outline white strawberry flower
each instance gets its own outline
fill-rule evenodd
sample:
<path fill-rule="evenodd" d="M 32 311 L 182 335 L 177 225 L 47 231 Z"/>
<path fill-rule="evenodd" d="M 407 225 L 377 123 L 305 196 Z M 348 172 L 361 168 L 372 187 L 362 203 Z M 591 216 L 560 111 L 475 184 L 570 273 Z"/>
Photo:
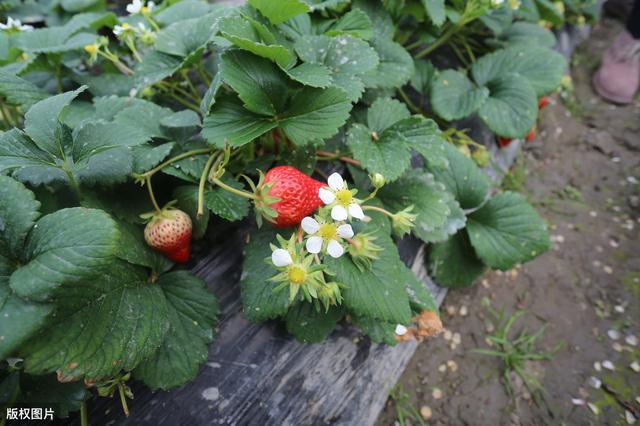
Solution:
<path fill-rule="evenodd" d="M 34 27 L 30 25 L 23 25 L 19 19 L 14 19 L 10 17 L 7 18 L 7 23 L 5 24 L 0 23 L 0 30 L 4 30 L 11 31 L 13 30 L 18 31 L 30 31 L 34 29 Z"/>
<path fill-rule="evenodd" d="M 280 248 L 273 250 L 271 258 L 273 264 L 277 267 L 285 267 L 291 265 L 293 262 L 291 255 L 288 251 Z"/>
<path fill-rule="evenodd" d="M 309 253 L 316 254 L 321 252 L 324 246 L 328 255 L 334 258 L 338 258 L 343 255 L 345 250 L 341 243 L 342 239 L 348 239 L 354 237 L 354 232 L 350 224 L 320 223 L 315 219 L 311 217 L 305 217 L 301 222 L 302 229 L 310 236 L 307 240 L 306 244 L 306 248 Z"/>
<path fill-rule="evenodd" d="M 364 213 L 361 207 L 353 197 L 353 192 L 349 190 L 345 181 L 338 173 L 334 173 L 328 177 L 328 187 L 319 188 L 319 196 L 325 205 L 333 205 L 331 212 L 331 217 L 337 221 L 344 221 L 351 217 L 361 220 L 364 219 Z"/>
<path fill-rule="evenodd" d="M 134 0 L 126 6 L 126 9 L 129 14 L 135 14 L 144 13 L 142 14 L 150 13 L 155 6 L 155 3 L 152 1 L 147 2 L 146 5 L 140 0 Z"/>
<path fill-rule="evenodd" d="M 128 24 L 126 22 L 121 25 L 115 25 L 113 29 L 113 33 L 119 38 L 122 38 L 126 36 L 135 36 L 135 29 Z"/>

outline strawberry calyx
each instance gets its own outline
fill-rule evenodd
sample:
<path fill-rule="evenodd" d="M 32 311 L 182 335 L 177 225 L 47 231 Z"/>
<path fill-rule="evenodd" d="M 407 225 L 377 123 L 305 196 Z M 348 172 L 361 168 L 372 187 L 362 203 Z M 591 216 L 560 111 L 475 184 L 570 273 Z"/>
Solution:
<path fill-rule="evenodd" d="M 278 216 L 277 210 L 272 207 L 272 205 L 282 200 L 280 198 L 270 195 L 270 191 L 276 182 L 265 182 L 265 174 L 260 170 L 258 170 L 259 176 L 258 185 L 254 184 L 253 181 L 245 176 L 243 176 L 251 188 L 254 196 L 254 205 L 256 216 L 257 225 L 261 227 L 263 219 L 270 223 L 275 224 Z"/>
<path fill-rule="evenodd" d="M 175 219 L 176 215 L 175 212 L 181 211 L 172 207 L 177 203 L 177 200 L 172 200 L 166 204 L 159 210 L 155 210 L 150 212 L 144 213 L 138 216 L 146 222 L 144 223 L 150 223 L 155 222 L 162 219 Z"/>

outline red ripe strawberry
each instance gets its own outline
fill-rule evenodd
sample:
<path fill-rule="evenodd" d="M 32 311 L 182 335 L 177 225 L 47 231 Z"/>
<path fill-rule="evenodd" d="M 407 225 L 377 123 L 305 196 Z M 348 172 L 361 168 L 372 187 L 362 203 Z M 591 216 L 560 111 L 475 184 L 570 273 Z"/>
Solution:
<path fill-rule="evenodd" d="M 190 254 L 190 246 L 192 234 L 192 222 L 190 216 L 181 210 L 175 209 L 167 209 L 153 216 L 149 223 L 145 227 L 144 234 L 147 244 L 154 249 L 162 253 L 171 260 L 179 263 L 183 263 L 188 261 Z"/>
<path fill-rule="evenodd" d="M 543 96 L 539 98 L 538 109 L 540 110 L 547 106 L 550 102 L 548 98 L 544 96 Z"/>
<path fill-rule="evenodd" d="M 280 200 L 273 202 L 267 202 L 267 207 L 276 212 L 277 216 L 270 215 L 275 227 L 287 227 L 299 224 L 303 218 L 310 214 L 323 204 L 318 194 L 320 188 L 327 185 L 310 177 L 290 166 L 280 166 L 271 169 L 267 172 L 260 186 L 266 192 L 265 196 L 272 200 L 276 198 Z"/>
<path fill-rule="evenodd" d="M 532 128 L 526 136 L 526 140 L 527 142 L 531 142 L 535 139 L 536 135 L 536 127 Z"/>
<path fill-rule="evenodd" d="M 497 140 L 500 147 L 503 148 L 508 146 L 511 144 L 512 140 L 511 138 L 508 138 L 497 136 Z"/>

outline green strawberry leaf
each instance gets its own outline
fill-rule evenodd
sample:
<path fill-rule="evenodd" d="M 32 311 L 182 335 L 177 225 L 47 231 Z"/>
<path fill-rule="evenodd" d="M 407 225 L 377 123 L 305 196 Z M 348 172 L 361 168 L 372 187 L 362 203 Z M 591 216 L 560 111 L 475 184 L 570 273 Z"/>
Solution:
<path fill-rule="evenodd" d="M 274 34 L 264 25 L 246 16 L 240 15 L 232 15 L 220 20 L 219 25 L 221 35 L 239 48 L 250 52 L 257 56 L 265 58 L 276 63 L 285 69 L 290 68 L 295 62 L 295 56 L 289 48 L 279 43 Z"/>
<path fill-rule="evenodd" d="M 303 343 L 319 343 L 325 340 L 335 328 L 337 324 L 344 316 L 344 310 L 340 307 L 332 306 L 329 310 L 325 312 L 324 308 L 307 302 L 300 302 L 289 309 L 286 315 L 286 325 L 288 332 L 292 334 L 297 340 Z"/>
<path fill-rule="evenodd" d="M 194 53 L 195 56 L 191 56 L 184 58 L 160 52 L 156 50 L 151 50 L 146 53 L 142 61 L 135 68 L 134 80 L 135 88 L 140 89 L 152 86 L 153 84 L 173 75 L 184 66 L 198 58 L 202 53 L 202 48 Z"/>
<path fill-rule="evenodd" d="M 133 171 L 137 173 L 142 173 L 160 164 L 171 152 L 175 145 L 174 143 L 166 143 L 156 146 L 149 144 L 145 144 L 133 147 L 131 151 L 133 158 Z"/>
<path fill-rule="evenodd" d="M 446 70 L 438 75 L 433 82 L 431 89 L 431 103 L 436 114 L 448 121 L 464 118 L 476 112 L 481 105 L 485 102 L 489 94 L 488 90 L 483 87 L 478 88 L 463 74 L 457 71 L 451 70 Z"/>
<path fill-rule="evenodd" d="M 94 155 L 116 148 L 138 146 L 148 141 L 148 136 L 140 126 L 134 126 L 115 122 L 85 121 L 75 128 L 73 134 L 73 147 L 72 152 L 74 161 L 76 165 L 80 165 Z"/>
<path fill-rule="evenodd" d="M 56 371 L 60 377 L 70 380 L 84 377 L 90 380 L 112 377 L 122 370 L 131 371 L 141 362 L 155 353 L 162 343 L 169 327 L 169 315 L 167 302 L 159 285 L 148 282 L 147 274 L 141 268 L 123 262 L 115 263 L 108 273 L 82 283 L 82 292 L 75 286 L 60 287 L 56 292 L 56 310 L 45 328 L 31 338 L 20 350 L 20 356 L 24 358 L 25 371 L 33 375 Z"/>
<path fill-rule="evenodd" d="M 449 203 L 452 197 L 441 183 L 435 181 L 433 175 L 416 170 L 412 170 L 396 181 L 387 185 L 380 190 L 379 195 L 380 200 L 392 211 L 400 211 L 410 206 L 414 206 L 412 213 L 417 215 L 412 232 L 421 239 L 428 233 L 443 226 L 451 213 Z M 425 239 L 425 243 L 430 241 Z"/>
<path fill-rule="evenodd" d="M 431 250 L 429 258 L 429 269 L 436 282 L 441 286 L 455 288 L 466 287 L 472 285 L 475 280 L 483 274 L 486 269 L 485 264 L 477 257 L 476 253 L 471 245 L 467 232 L 461 231 L 456 234 L 444 242 L 434 244 Z"/>
<path fill-rule="evenodd" d="M 309 5 L 301 0 L 281 0 L 277 1 L 267 0 L 248 0 L 248 2 L 251 6 L 260 11 L 262 15 L 269 19 L 270 22 L 275 25 L 282 23 L 300 14 L 306 13 L 310 11 Z"/>
<path fill-rule="evenodd" d="M 367 114 L 367 123 L 370 130 L 380 134 L 397 122 L 409 118 L 411 114 L 405 104 L 394 99 L 386 98 L 378 98 L 369 108 Z"/>
<path fill-rule="evenodd" d="M 361 10 L 356 8 L 341 16 L 325 33 L 326 35 L 331 36 L 348 35 L 366 40 L 373 38 L 373 28 L 372 23 L 367 14 Z"/>
<path fill-rule="evenodd" d="M 439 161 L 444 162 L 444 141 L 436 124 L 432 120 L 419 116 L 414 116 L 399 121 L 387 128 L 380 134 L 374 133 L 362 124 L 354 124 L 349 131 L 346 143 L 352 151 L 354 158 L 359 161 L 365 169 L 372 173 L 382 173 L 387 181 L 392 181 L 401 176 L 410 164 L 411 156 L 410 149 L 414 149 L 419 153 L 435 162 Z M 387 127 L 394 117 L 398 118 L 406 115 L 399 105 L 382 100 L 372 104 L 368 118 L 369 123 L 377 128 Z M 383 114 L 385 108 L 388 108 L 389 120 Z"/>
<path fill-rule="evenodd" d="M 486 85 L 490 95 L 480 107 L 478 114 L 491 130 L 503 137 L 515 138 L 524 136 L 534 127 L 537 116 L 537 99 L 536 92 L 526 79 L 516 74 L 508 74 L 490 81 Z"/>
<path fill-rule="evenodd" d="M 124 221 L 118 221 L 117 223 L 120 234 L 117 251 L 116 255 L 121 259 L 125 260 L 131 264 L 148 267 L 153 272 L 158 275 L 170 269 L 174 264 L 163 255 L 151 249 L 146 242 L 144 238 L 143 228 L 141 226 L 128 223 Z"/>
<path fill-rule="evenodd" d="M 350 0 L 301 0 L 308 5 L 309 5 L 310 11 L 323 11 L 329 9 L 335 9 L 339 8 L 343 5 L 349 3 Z"/>
<path fill-rule="evenodd" d="M 63 147 L 59 145 L 59 138 L 56 137 L 56 132 L 60 124 L 59 118 L 64 109 L 81 93 L 86 89 L 86 85 L 72 92 L 67 92 L 47 98 L 34 104 L 27 112 L 25 116 L 25 133 L 30 136 L 37 146 L 53 156 L 64 158 Z"/>
<path fill-rule="evenodd" d="M 24 79 L 6 72 L 4 71 L 0 71 L 0 94 L 8 104 L 19 106 L 25 110 L 27 110 L 34 104 L 48 97 L 50 95 L 32 83 Z"/>
<path fill-rule="evenodd" d="M 333 82 L 332 73 L 330 69 L 320 64 L 306 63 L 302 63 L 295 67 L 285 71 L 290 78 L 306 86 L 321 88 L 326 88 Z"/>
<path fill-rule="evenodd" d="M 486 85 L 492 80 L 509 73 L 516 73 L 525 78 L 531 85 L 539 97 L 556 89 L 559 85 L 566 68 L 566 61 L 561 54 L 550 49 L 535 47 L 531 46 L 526 48 L 518 47 L 500 50 L 483 56 L 472 66 L 472 74 L 475 81 L 480 85 Z"/>
<path fill-rule="evenodd" d="M 515 22 L 512 26 L 501 33 L 492 41 L 497 45 L 507 47 L 518 45 L 522 45 L 527 48 L 532 47 L 540 47 L 553 48 L 556 43 L 556 39 L 553 33 L 545 28 L 535 23 L 525 22 Z"/>
<path fill-rule="evenodd" d="M 434 164 L 446 164 L 445 151 L 445 144 L 447 143 L 442 136 L 437 124 L 433 120 L 425 118 L 421 116 L 416 115 L 401 121 L 390 128 L 389 131 L 394 131 L 404 139 L 407 146 L 414 150 Z"/>
<path fill-rule="evenodd" d="M 157 13 L 154 14 L 153 18 L 159 23 L 165 26 L 167 26 L 180 21 L 201 17 L 213 11 L 227 8 L 229 6 L 223 5 L 218 5 L 210 4 L 204 1 L 198 0 L 185 0 L 171 4 Z"/>
<path fill-rule="evenodd" d="M 113 119 L 114 122 L 121 126 L 127 126 L 128 129 L 136 128 L 148 139 L 166 137 L 162 127 L 164 120 L 170 119 L 175 114 L 171 109 L 163 107 L 151 102 L 143 101 L 138 101 L 132 105 L 121 110 L 116 113 Z"/>
<path fill-rule="evenodd" d="M 335 88 L 319 89 L 305 87 L 294 95 L 287 110 L 283 113 L 283 117 L 278 123 L 292 142 L 297 145 L 301 145 L 334 136 L 342 125 L 347 121 L 352 105 L 347 96 L 342 90 Z"/>
<path fill-rule="evenodd" d="M 394 347 L 398 342 L 396 339 L 395 329 L 398 323 L 386 322 L 377 319 L 353 314 L 352 319 L 353 324 L 357 327 L 375 343 L 383 343 Z"/>
<path fill-rule="evenodd" d="M 393 38 L 395 31 L 395 27 L 391 17 L 381 2 L 374 2 L 367 0 L 354 0 L 352 8 L 356 8 L 366 13 L 372 23 L 372 26 L 375 30 L 374 35 L 374 39 L 381 40 L 390 40 Z"/>
<path fill-rule="evenodd" d="M 277 123 L 268 117 L 259 115 L 251 112 L 244 108 L 240 101 L 234 97 L 223 97 L 215 103 L 211 109 L 210 115 L 205 118 L 203 124 L 202 136 L 211 144 L 220 148 L 224 148 L 227 143 L 232 147 L 236 147 L 244 145 L 252 141 L 263 134 L 277 127 Z"/>
<path fill-rule="evenodd" d="M 194 239 L 200 239 L 205 235 L 208 225 L 210 217 L 209 208 L 204 209 L 202 216 L 198 217 L 197 213 L 198 193 L 198 186 L 194 185 L 187 185 L 176 188 L 173 193 L 173 197 L 177 200 L 179 208 L 188 214 L 191 218 L 193 226 L 192 235 Z"/>
<path fill-rule="evenodd" d="M 205 191 L 204 198 L 206 207 L 213 213 L 229 221 L 234 221 L 241 220 L 249 214 L 250 204 L 248 199 L 229 192 L 218 187 Z M 241 189 L 243 187 L 236 182 L 229 179 L 224 182 L 233 187 Z"/>
<path fill-rule="evenodd" d="M 455 198 L 451 197 L 448 203 L 451 212 L 445 221 L 441 226 L 437 227 L 430 231 L 423 229 L 414 229 L 413 231 L 418 237 L 424 241 L 428 241 L 433 243 L 445 241 L 451 236 L 455 234 L 466 226 L 467 218 L 464 212 Z"/>
<path fill-rule="evenodd" d="M 0 214 L 0 239 L 4 240 L 7 248 L 7 255 L 12 255 L 16 259 L 20 259 L 26 237 L 40 215 L 39 211 L 40 207 L 40 202 L 35 199 L 35 195 L 22 184 L 12 178 L 5 176 L 0 176 Z"/>
<path fill-rule="evenodd" d="M 65 26 L 60 27 L 54 27 L 37 29 L 27 32 L 22 32 L 16 41 L 16 46 L 25 52 L 36 53 L 60 53 L 83 48 L 85 45 L 95 43 L 98 35 L 84 32 L 76 34 L 70 35 L 71 30 Z"/>
<path fill-rule="evenodd" d="M 371 43 L 372 46 L 378 54 L 379 59 L 379 63 L 377 68 L 363 74 L 363 80 L 367 88 L 395 88 L 403 85 L 408 82 L 414 73 L 414 64 L 411 55 L 405 50 L 403 46 L 391 40 L 379 38 L 374 38 Z"/>
<path fill-rule="evenodd" d="M 73 288 L 75 284 L 86 282 L 88 278 L 100 274 L 100 268 L 106 266 L 111 261 L 116 250 L 119 233 L 115 222 L 105 213 L 99 210 L 80 208 L 70 208 L 57 211 L 41 218 L 34 226 L 26 241 L 23 257 L 25 262 L 11 277 L 11 287 L 19 296 L 35 301 L 46 301 L 57 288 L 66 286 Z"/>
<path fill-rule="evenodd" d="M 480 209 L 471 214 L 468 219 L 467 227 L 471 243 L 482 261 L 493 268 L 504 270 L 510 269 L 517 264 L 533 259 L 550 248 L 550 242 L 547 227 L 544 221 L 522 195 L 510 192 L 506 192 L 497 195 L 490 200 Z"/>
<path fill-rule="evenodd" d="M 439 182 L 443 183 L 449 192 L 453 194 L 455 198 L 463 209 L 472 209 L 481 205 L 486 199 L 489 193 L 490 186 L 490 182 L 486 174 L 476 165 L 474 161 L 461 153 L 452 144 L 445 144 L 445 148 L 447 163 L 445 166 L 427 164 L 427 168 L 435 177 Z"/>
<path fill-rule="evenodd" d="M 169 328 L 159 349 L 149 358 L 145 360 L 135 369 L 134 374 L 137 378 L 145 382 L 152 390 L 161 389 L 165 390 L 178 387 L 194 379 L 197 375 L 200 367 L 208 358 L 208 344 L 214 340 L 214 328 L 219 309 L 216 299 L 207 289 L 203 280 L 186 271 L 176 271 L 161 276 L 157 284 L 164 295 L 168 309 L 167 316 Z"/>
<path fill-rule="evenodd" d="M 241 50 L 231 50 L 223 53 L 220 69 L 222 80 L 238 93 L 238 97 L 244 102 L 245 108 L 257 114 L 268 115 L 275 115 L 285 107 L 287 99 L 292 88 L 290 82 L 279 68 L 270 61 Z"/>
<path fill-rule="evenodd" d="M 196 18 L 180 21 L 170 25 L 158 32 L 156 42 L 154 46 L 157 51 L 164 53 L 183 57 L 187 57 L 197 50 L 202 49 L 211 41 L 213 37 L 218 31 L 219 14 L 213 13 Z"/>
<path fill-rule="evenodd" d="M 11 271 L 2 271 L 3 267 L 3 263 L 2 256 L 0 256 L 0 317 L 2 317 L 2 321 L 0 321 L 0 358 L 4 359 L 12 355 L 20 346 L 23 343 L 37 332 L 45 324 L 52 310 L 50 305 L 31 302 L 27 301 L 12 293 L 9 287 L 9 278 L 6 276 L 2 277 L 2 274 L 6 274 Z"/>
<path fill-rule="evenodd" d="M 245 318 L 253 322 L 260 322 L 286 315 L 289 307 L 289 295 L 288 288 L 282 291 L 274 292 L 276 284 L 268 280 L 278 273 L 270 262 L 265 261 L 271 257 L 270 244 L 276 241 L 277 230 L 265 225 L 261 230 L 256 230 L 250 234 L 250 241 L 245 250 L 241 283 L 241 295 Z"/>
<path fill-rule="evenodd" d="M 415 60 L 415 72 L 410 81 L 411 86 L 417 91 L 424 96 L 429 96 L 430 94 L 431 88 L 437 74 L 437 70 L 431 62 L 426 60 Z"/>
<path fill-rule="evenodd" d="M 391 238 L 384 232 L 375 232 L 376 242 L 383 250 L 379 253 L 379 257 L 373 261 L 371 269 L 366 271 L 361 271 L 347 254 L 337 259 L 326 259 L 325 262 L 331 271 L 336 274 L 335 280 L 347 287 L 342 291 L 344 299 L 343 303 L 349 310 L 359 315 L 397 323 L 408 323 L 411 317 L 411 312 L 404 282 L 398 279 L 398 275 L 403 264 L 399 258 L 397 250 Z"/>
<path fill-rule="evenodd" d="M 422 3 L 432 23 L 437 26 L 441 26 L 444 22 L 446 18 L 445 13 L 445 0 L 422 0 Z"/>
<path fill-rule="evenodd" d="M 483 16 L 479 18 L 495 35 L 499 35 L 505 30 L 510 27 L 513 22 L 513 10 L 508 3 L 503 3 L 501 7 L 490 10 Z"/>
<path fill-rule="evenodd" d="M 305 36 L 298 39 L 295 44 L 295 49 L 300 59 L 308 63 L 322 65 L 330 70 L 334 86 L 341 88 L 348 94 L 351 101 L 357 101 L 361 96 L 364 90 L 364 86 L 361 80 L 361 75 L 376 68 L 379 62 L 377 53 L 365 42 L 348 34 L 335 37 L 330 37 L 323 35 L 317 36 Z"/>
<path fill-rule="evenodd" d="M 427 311 L 438 312 L 438 304 L 424 282 L 416 277 L 412 270 L 406 267 L 400 268 L 398 276 L 400 280 L 404 281 L 407 294 L 408 294 L 411 307 L 413 311 L 418 312 Z"/>
<path fill-rule="evenodd" d="M 377 141 L 370 130 L 365 126 L 361 124 L 353 124 L 348 133 L 346 142 L 353 154 L 353 158 L 360 162 L 363 167 L 371 173 L 379 173 L 383 175 L 387 181 L 392 181 L 401 176 L 410 165 L 411 155 L 409 150 L 403 138 L 395 132 L 391 131 L 383 133 Z"/>

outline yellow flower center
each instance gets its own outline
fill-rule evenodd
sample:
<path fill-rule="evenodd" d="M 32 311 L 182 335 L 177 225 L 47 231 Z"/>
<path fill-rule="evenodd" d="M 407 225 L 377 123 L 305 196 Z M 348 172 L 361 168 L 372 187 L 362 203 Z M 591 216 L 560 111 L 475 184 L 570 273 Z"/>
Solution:
<path fill-rule="evenodd" d="M 307 276 L 306 272 L 304 268 L 298 265 L 293 265 L 289 267 L 288 274 L 289 281 L 294 284 L 301 284 L 305 281 Z"/>
<path fill-rule="evenodd" d="M 353 203 L 352 202 L 353 196 L 350 190 L 346 189 L 342 189 L 336 192 L 336 198 L 339 204 L 343 205 L 344 206 L 348 206 Z"/>
<path fill-rule="evenodd" d="M 146 6 L 145 6 L 141 8 L 141 13 L 144 17 L 145 16 L 149 14 L 149 8 Z"/>
<path fill-rule="evenodd" d="M 318 235 L 325 240 L 327 240 L 336 239 L 337 235 L 337 229 L 335 225 L 333 224 L 328 223 L 326 224 L 321 224 L 318 232 Z"/>
<path fill-rule="evenodd" d="M 123 30 L 126 30 L 130 28 L 130 25 L 129 24 L 125 22 L 125 24 L 124 22 L 121 26 Z"/>
<path fill-rule="evenodd" d="M 98 50 L 98 45 L 96 44 L 89 44 L 84 46 L 84 50 L 88 53 L 92 55 L 96 54 Z"/>

